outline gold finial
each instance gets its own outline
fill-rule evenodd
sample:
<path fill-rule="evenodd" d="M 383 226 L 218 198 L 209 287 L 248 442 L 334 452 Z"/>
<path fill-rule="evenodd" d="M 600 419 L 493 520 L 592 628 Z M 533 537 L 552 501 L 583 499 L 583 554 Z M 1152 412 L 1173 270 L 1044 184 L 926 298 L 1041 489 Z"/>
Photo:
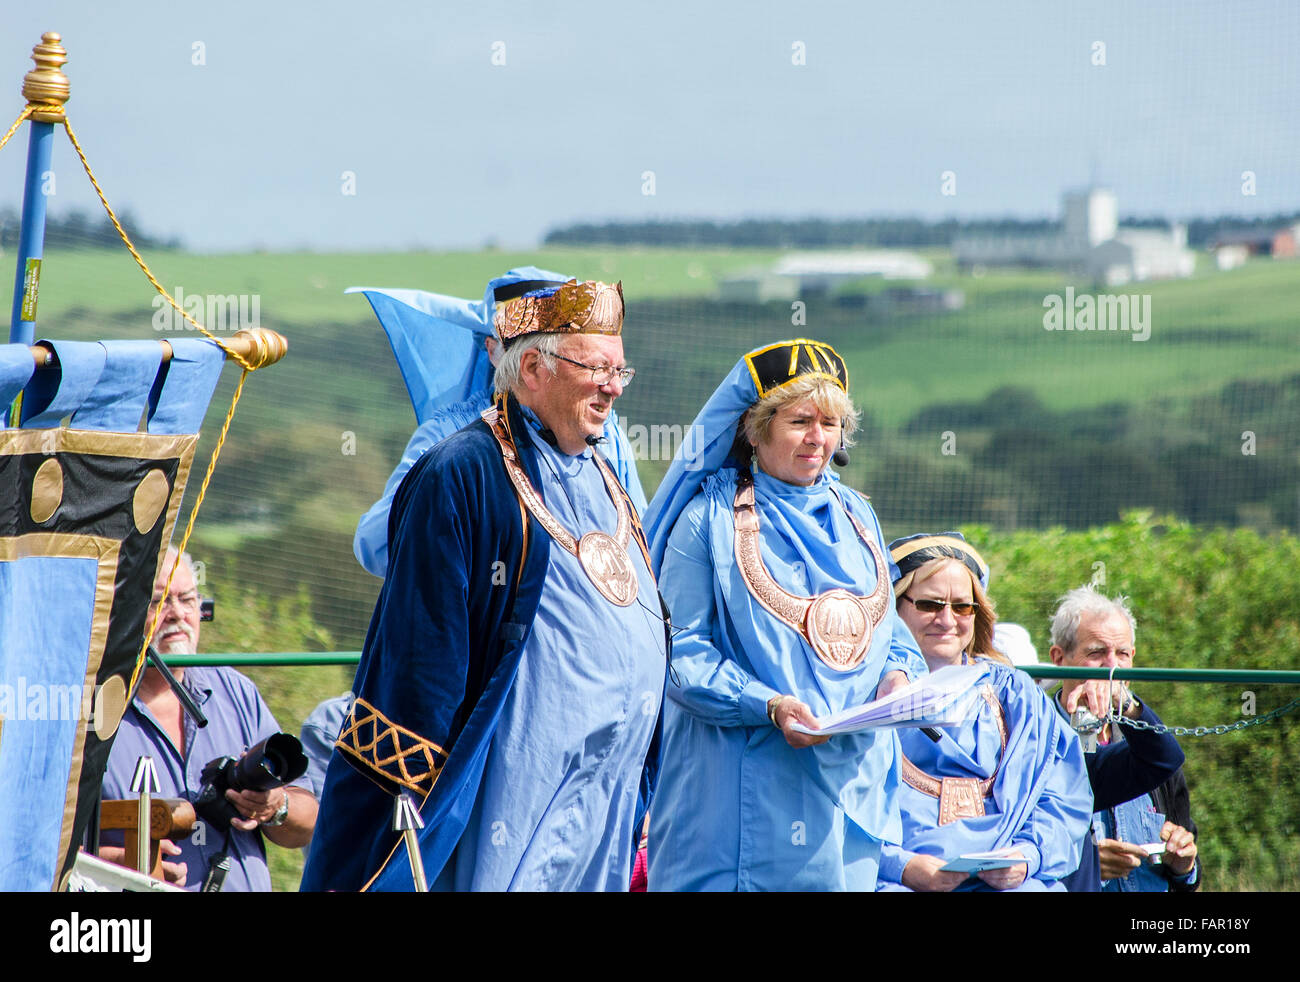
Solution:
<path fill-rule="evenodd" d="M 259 327 L 241 330 L 227 341 L 227 346 L 238 353 L 255 369 L 276 363 L 287 353 L 287 339 L 275 331 Z"/>
<path fill-rule="evenodd" d="M 60 34 L 53 32 L 45 32 L 40 43 L 34 47 L 31 57 L 37 67 L 24 76 L 22 93 L 29 103 L 40 107 L 31 116 L 32 120 L 58 124 L 64 120 L 64 104 L 70 97 L 69 80 L 60 69 L 67 60 L 67 53 L 61 42 Z"/>

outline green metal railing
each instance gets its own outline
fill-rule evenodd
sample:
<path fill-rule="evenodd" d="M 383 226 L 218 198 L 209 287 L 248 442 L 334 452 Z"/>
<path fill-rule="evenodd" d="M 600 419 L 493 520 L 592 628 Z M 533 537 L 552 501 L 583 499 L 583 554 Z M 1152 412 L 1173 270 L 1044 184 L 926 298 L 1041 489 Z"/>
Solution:
<path fill-rule="evenodd" d="M 1162 668 L 1115 669 L 1114 677 L 1121 680 L 1148 681 L 1300 685 L 1300 670 L 1208 669 Z M 166 657 L 168 666 L 287 666 L 354 665 L 359 661 L 360 651 L 341 652 L 243 653 L 216 653 L 189 655 L 174 654 Z M 1062 667 L 1041 664 L 1016 666 L 1035 679 L 1108 678 L 1111 670 L 1104 668 Z"/>
<path fill-rule="evenodd" d="M 361 653 L 357 651 L 339 652 L 279 653 L 214 653 L 189 655 L 179 654 L 166 655 L 164 659 L 169 667 L 212 666 L 307 666 L 330 665 L 354 665 L 358 663 Z"/>

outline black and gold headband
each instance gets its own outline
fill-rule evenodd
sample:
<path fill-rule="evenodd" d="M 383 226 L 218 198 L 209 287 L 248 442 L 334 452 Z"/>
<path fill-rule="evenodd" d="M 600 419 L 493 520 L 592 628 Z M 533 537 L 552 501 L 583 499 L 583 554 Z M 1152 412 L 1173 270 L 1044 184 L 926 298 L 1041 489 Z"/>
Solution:
<path fill-rule="evenodd" d="M 760 400 L 771 392 L 804 376 L 821 376 L 835 383 L 847 393 L 848 387 L 848 373 L 846 364 L 839 354 L 827 344 L 809 339 L 801 338 L 776 343 L 747 354 L 744 359 L 757 388 Z"/>

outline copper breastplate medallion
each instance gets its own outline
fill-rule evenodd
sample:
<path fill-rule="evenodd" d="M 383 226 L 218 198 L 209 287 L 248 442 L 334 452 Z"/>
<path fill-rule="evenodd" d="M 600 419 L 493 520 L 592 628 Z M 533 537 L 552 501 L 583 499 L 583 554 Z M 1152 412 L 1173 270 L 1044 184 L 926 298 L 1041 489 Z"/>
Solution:
<path fill-rule="evenodd" d="M 862 598 L 840 587 L 812 597 L 797 596 L 786 591 L 773 580 L 761 557 L 759 520 L 755 500 L 752 474 L 744 473 L 738 478 L 733 510 L 735 537 L 735 553 L 739 571 L 750 593 L 763 607 L 806 639 L 820 660 L 833 669 L 846 672 L 855 668 L 863 661 L 875 629 L 885 617 L 891 597 L 887 568 L 879 547 L 840 499 L 840 503 L 858 535 L 866 545 L 874 563 L 877 584 L 870 595 Z"/>
<path fill-rule="evenodd" d="M 613 537 L 599 530 L 588 532 L 577 539 L 551 514 L 519 462 L 515 447 L 498 406 L 494 404 L 481 414 L 498 442 L 507 473 L 522 504 L 554 541 L 576 558 L 599 593 L 616 606 L 627 607 L 636 601 L 639 585 L 627 548 L 631 537 L 631 520 L 628 507 L 617 479 L 598 454 L 593 452 L 592 458 L 600 472 L 617 511 L 617 525 Z"/>
<path fill-rule="evenodd" d="M 986 684 L 981 686 L 981 695 L 995 714 L 1001 743 L 998 762 L 993 775 L 986 779 L 946 777 L 936 778 L 924 772 L 900 752 L 903 781 L 911 787 L 939 800 L 938 826 L 944 825 L 961 818 L 976 817 L 985 815 L 984 799 L 990 796 L 1008 741 L 1008 733 L 1003 710 L 991 687 Z"/>

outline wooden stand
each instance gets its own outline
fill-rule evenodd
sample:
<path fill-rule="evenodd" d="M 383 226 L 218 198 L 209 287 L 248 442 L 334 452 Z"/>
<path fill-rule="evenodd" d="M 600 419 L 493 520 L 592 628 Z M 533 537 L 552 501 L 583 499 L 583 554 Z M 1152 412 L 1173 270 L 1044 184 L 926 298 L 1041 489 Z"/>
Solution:
<path fill-rule="evenodd" d="M 162 838 L 174 840 L 187 838 L 193 832 L 197 817 L 192 804 L 184 799 L 161 798 L 150 801 L 150 854 L 149 875 L 156 879 L 163 880 L 161 865 L 162 859 L 158 843 Z M 101 830 L 124 830 L 125 857 L 122 865 L 137 869 L 138 849 L 136 841 L 138 800 L 104 800 L 101 804 Z"/>

